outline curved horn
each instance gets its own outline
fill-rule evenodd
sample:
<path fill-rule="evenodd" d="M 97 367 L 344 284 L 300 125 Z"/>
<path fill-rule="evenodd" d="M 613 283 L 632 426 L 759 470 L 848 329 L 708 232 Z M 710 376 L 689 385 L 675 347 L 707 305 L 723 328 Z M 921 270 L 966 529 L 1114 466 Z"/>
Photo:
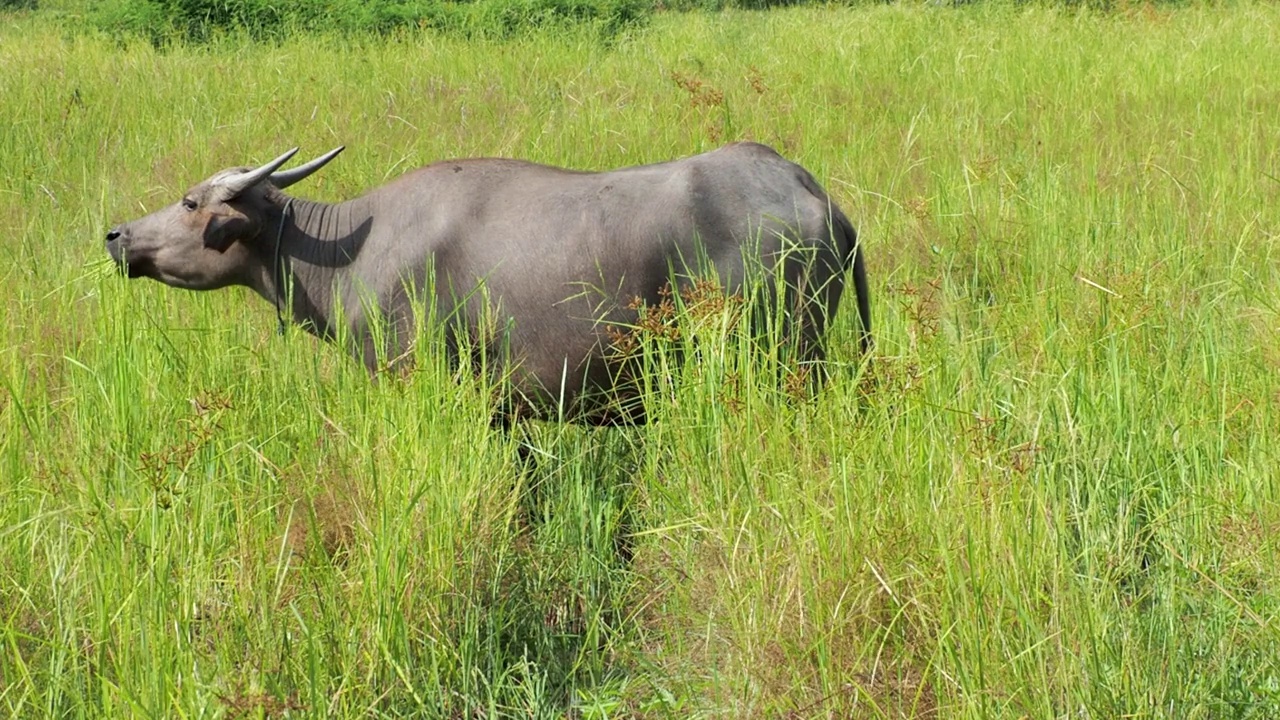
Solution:
<path fill-rule="evenodd" d="M 324 166 L 345 149 L 345 146 L 340 146 L 327 153 L 305 164 L 287 171 L 281 171 L 271 174 L 270 180 L 278 189 L 284 189 L 304 179 Z"/>
<path fill-rule="evenodd" d="M 215 183 L 226 192 L 228 198 L 233 198 L 260 182 L 286 162 L 298 151 L 296 147 L 287 151 L 275 159 L 255 169 L 225 176 Z"/>

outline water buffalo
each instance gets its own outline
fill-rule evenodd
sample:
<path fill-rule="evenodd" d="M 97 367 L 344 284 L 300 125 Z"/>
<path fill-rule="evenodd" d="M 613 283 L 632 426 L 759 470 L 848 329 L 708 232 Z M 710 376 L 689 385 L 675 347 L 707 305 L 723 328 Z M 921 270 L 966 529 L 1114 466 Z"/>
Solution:
<path fill-rule="evenodd" d="M 415 308 L 431 297 L 439 315 L 453 315 L 474 329 L 486 307 L 502 320 L 506 367 L 521 412 L 537 417 L 567 417 L 586 423 L 619 422 L 616 379 L 607 328 L 636 322 L 635 297 L 655 304 L 662 289 L 696 258 L 713 268 L 729 293 L 738 291 L 750 261 L 786 280 L 788 314 L 807 359 L 820 357 L 822 335 L 839 302 L 846 274 L 852 271 L 865 351 L 870 342 L 870 307 L 863 259 L 853 226 L 808 172 L 760 143 L 736 143 L 703 154 L 663 163 L 599 172 L 580 172 L 509 159 L 444 160 L 404 175 L 353 200 L 333 204 L 293 198 L 282 191 L 329 163 L 341 147 L 295 169 L 280 171 L 296 148 L 259 167 L 223 170 L 192 188 L 177 203 L 108 231 L 105 248 L 129 277 L 149 277 L 174 287 L 201 290 L 247 285 L 317 336 L 330 339 L 339 334 L 339 319 L 369 368 L 406 350 Z M 379 311 L 393 333 L 372 332 L 369 310 Z M 482 280 L 484 293 L 472 292 Z"/>

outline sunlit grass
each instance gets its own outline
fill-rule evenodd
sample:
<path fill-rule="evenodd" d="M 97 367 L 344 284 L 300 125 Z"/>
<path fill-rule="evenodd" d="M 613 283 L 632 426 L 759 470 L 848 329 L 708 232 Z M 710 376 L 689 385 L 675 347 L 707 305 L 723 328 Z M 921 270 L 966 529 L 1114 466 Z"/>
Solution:
<path fill-rule="evenodd" d="M 382 43 L 323 38 L 167 50 L 78 34 L 41 17 L 3 17 L 0 40 L 0 709 L 15 716 L 560 717 L 1273 717 L 1280 714 L 1280 515 L 1275 478 L 1280 462 L 1280 120 L 1280 9 L 1244 2 L 1226 7 L 1083 14 L 1037 8 L 881 8 L 661 16 L 644 32 L 606 46 L 584 35 L 483 45 L 416 35 Z M 744 345 L 731 339 L 677 357 L 647 346 L 682 383 L 652 383 L 655 424 L 625 431 L 537 425 L 510 437 L 490 427 L 487 383 L 458 377 L 426 347 L 412 376 L 371 381 L 360 366 L 295 329 L 279 338 L 271 308 L 246 291 L 193 294 L 114 276 L 100 240 L 110 224 L 161 206 L 218 169 L 268 159 L 297 144 L 312 155 L 344 143 L 348 151 L 297 191 L 319 199 L 346 198 L 423 163 L 450 156 L 507 155 L 589 169 L 668 159 L 737 139 L 765 141 L 815 172 L 863 233 L 873 288 L 878 357 L 870 374 L 858 370 L 856 317 L 847 303 L 832 332 L 833 381 L 816 400 L 795 399 L 753 376 Z M 531 446 L 532 468 L 517 461 L 517 443 Z"/>

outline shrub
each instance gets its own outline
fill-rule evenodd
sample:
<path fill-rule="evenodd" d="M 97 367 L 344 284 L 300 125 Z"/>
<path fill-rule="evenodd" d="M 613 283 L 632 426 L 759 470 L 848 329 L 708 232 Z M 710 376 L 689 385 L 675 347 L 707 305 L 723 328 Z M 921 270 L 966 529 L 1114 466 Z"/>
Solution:
<path fill-rule="evenodd" d="M 96 26 L 108 32 L 124 32 L 145 36 L 158 45 L 170 41 L 203 42 L 222 32 L 246 32 L 254 38 L 280 37 L 295 31 L 365 32 L 384 34 L 405 27 L 429 28 L 474 37 L 505 38 L 540 29 L 578 25 L 594 27 L 603 37 L 612 37 L 628 27 L 642 22 L 652 9 L 651 0 L 473 0 L 469 2 L 451 2 L 443 0 L 304 0 L 281 4 L 272 0 L 100 0 L 91 15 Z M 35 0 L 0 0 L 0 2 L 31 2 Z"/>
<path fill-rule="evenodd" d="M 651 9 L 651 5 L 643 0 L 477 0 L 466 7 L 464 32 L 469 35 L 509 37 L 531 30 L 573 25 L 594 25 L 605 37 L 612 37 L 631 25 L 641 22 Z"/>
<path fill-rule="evenodd" d="M 95 25 L 109 33 L 129 33 L 145 36 L 158 45 L 170 40 L 177 40 L 201 42 L 209 39 L 219 30 L 242 29 L 258 36 L 280 29 L 283 13 L 259 0 L 103 0 L 94 5 L 90 16 Z"/>

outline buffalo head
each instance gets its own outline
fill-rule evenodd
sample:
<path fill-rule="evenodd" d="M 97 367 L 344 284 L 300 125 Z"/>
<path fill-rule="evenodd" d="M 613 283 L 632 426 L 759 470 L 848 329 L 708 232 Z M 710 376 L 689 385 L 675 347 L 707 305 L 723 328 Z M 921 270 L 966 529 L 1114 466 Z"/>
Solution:
<path fill-rule="evenodd" d="M 106 250 L 129 277 L 149 277 L 170 286 L 198 290 L 214 289 L 237 284 L 248 284 L 256 242 L 273 220 L 278 222 L 284 199 L 278 191 L 303 179 L 327 163 L 344 148 L 338 148 L 302 166 L 286 171 L 276 171 L 298 151 L 296 147 L 258 168 L 235 168 L 222 171 L 190 189 L 179 201 L 142 218 L 116 226 L 106 234 Z"/>

